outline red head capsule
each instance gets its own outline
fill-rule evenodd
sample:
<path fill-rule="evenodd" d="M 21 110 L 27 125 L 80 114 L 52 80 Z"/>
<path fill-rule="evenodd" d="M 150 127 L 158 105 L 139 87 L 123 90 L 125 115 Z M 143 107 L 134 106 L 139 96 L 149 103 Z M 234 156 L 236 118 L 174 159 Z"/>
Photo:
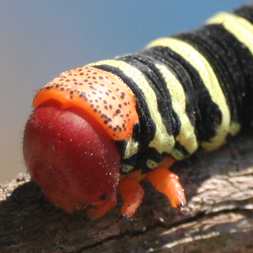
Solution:
<path fill-rule="evenodd" d="M 120 155 L 113 140 L 125 139 L 131 136 L 134 124 L 139 120 L 135 108 L 134 96 L 128 87 L 118 78 L 107 72 L 90 67 L 85 67 L 69 71 L 62 74 L 39 91 L 34 100 L 35 109 L 28 121 L 25 128 L 23 149 L 25 161 L 32 178 L 40 185 L 48 199 L 58 206 L 69 212 L 88 207 L 100 208 L 101 216 L 106 208 L 116 203 L 116 195 L 120 174 Z"/>

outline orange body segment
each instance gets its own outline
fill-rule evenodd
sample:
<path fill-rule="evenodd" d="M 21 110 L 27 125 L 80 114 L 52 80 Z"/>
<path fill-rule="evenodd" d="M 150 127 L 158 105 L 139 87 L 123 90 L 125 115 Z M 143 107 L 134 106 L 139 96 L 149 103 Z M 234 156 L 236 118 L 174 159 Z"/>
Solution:
<path fill-rule="evenodd" d="M 122 140 L 127 139 L 131 136 L 134 125 L 139 122 L 136 106 L 135 96 L 127 85 L 118 77 L 108 72 L 88 66 L 84 66 L 84 67 L 71 70 L 62 73 L 61 75 L 50 82 L 41 89 L 35 97 L 33 104 L 35 108 L 44 103 L 51 101 L 55 101 L 61 104 L 62 108 L 74 108 L 82 110 L 86 114 L 90 116 L 99 123 L 113 140 Z"/>

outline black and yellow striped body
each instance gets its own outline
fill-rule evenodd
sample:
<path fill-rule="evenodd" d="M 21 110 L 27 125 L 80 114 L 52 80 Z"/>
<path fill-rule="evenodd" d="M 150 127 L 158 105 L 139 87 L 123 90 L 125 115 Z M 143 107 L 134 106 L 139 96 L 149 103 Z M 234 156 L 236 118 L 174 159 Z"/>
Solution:
<path fill-rule="evenodd" d="M 159 39 L 152 42 L 141 52 L 91 64 L 95 67 L 109 72 L 120 77 L 131 89 L 137 98 L 137 110 L 140 121 L 135 127 L 131 138 L 119 143 L 122 152 L 123 172 L 128 172 L 135 168 L 147 169 L 156 167 L 166 155 L 170 155 L 178 161 L 188 157 L 199 149 L 214 150 L 224 144 L 228 136 L 237 134 L 242 126 L 246 125 L 251 118 L 253 100 L 251 102 L 253 86 L 253 7 L 248 6 L 237 10 L 233 13 L 221 13 L 210 19 L 206 25 L 192 32 Z"/>

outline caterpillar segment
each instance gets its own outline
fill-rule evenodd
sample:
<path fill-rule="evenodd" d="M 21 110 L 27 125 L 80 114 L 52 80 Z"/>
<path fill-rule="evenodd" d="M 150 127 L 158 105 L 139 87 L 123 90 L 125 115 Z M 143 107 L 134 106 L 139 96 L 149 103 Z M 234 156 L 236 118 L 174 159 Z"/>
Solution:
<path fill-rule="evenodd" d="M 66 211 L 85 210 L 89 217 L 98 218 L 103 216 L 116 206 L 118 195 L 122 201 L 121 214 L 126 217 L 132 217 L 142 202 L 145 193 L 141 185 L 145 179 L 159 192 L 165 195 L 175 209 L 186 204 L 186 200 L 184 190 L 177 175 L 170 170 L 175 161 L 186 159 L 200 149 L 210 151 L 217 149 L 224 144 L 229 137 L 237 134 L 240 130 L 249 126 L 253 109 L 252 99 L 253 87 L 253 7 L 247 6 L 236 10 L 232 13 L 220 13 L 213 17 L 203 26 L 191 32 L 158 39 L 150 43 L 146 48 L 139 52 L 109 60 L 104 60 L 64 72 L 39 90 L 33 101 L 34 110 L 27 122 L 24 135 L 24 156 L 27 167 L 32 177 L 40 186 L 49 200 Z"/>

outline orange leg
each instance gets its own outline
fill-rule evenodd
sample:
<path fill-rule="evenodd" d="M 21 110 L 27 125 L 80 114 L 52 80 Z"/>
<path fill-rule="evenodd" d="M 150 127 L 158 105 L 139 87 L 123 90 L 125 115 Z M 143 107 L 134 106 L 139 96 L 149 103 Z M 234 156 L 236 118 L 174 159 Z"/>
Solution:
<path fill-rule="evenodd" d="M 121 210 L 121 214 L 126 217 L 128 218 L 132 217 L 138 208 L 141 204 L 144 196 L 144 191 L 141 185 L 140 186 L 140 182 L 143 178 L 143 176 L 140 171 L 136 171 L 134 172 L 133 172 L 127 176 L 123 177 L 120 181 L 119 186 L 119 192 L 121 196 L 123 203 L 122 209 Z"/>
<path fill-rule="evenodd" d="M 165 195 L 169 200 L 172 206 L 172 207 L 177 208 L 185 205 L 186 204 L 186 200 L 183 187 L 180 184 L 178 176 L 169 170 L 169 168 L 174 162 L 174 160 L 170 158 L 166 158 L 159 166 L 152 171 L 147 173 L 146 178 L 154 187 L 155 189 Z"/>
<path fill-rule="evenodd" d="M 140 170 L 135 171 L 126 176 L 122 177 L 119 183 L 119 193 L 122 199 L 123 203 L 121 210 L 121 214 L 125 217 L 129 218 L 133 216 L 138 208 L 141 204 L 144 196 L 144 191 L 140 183 L 144 179 L 148 180 L 154 187 L 158 191 L 165 195 L 169 200 L 173 208 L 177 208 L 185 205 L 186 201 L 184 190 L 179 181 L 178 176 L 169 170 L 169 166 L 170 168 L 174 162 L 174 160 L 170 158 L 166 158 L 159 166 L 150 172 L 142 174 Z M 116 200 L 107 200 L 101 205 L 96 206 L 88 210 L 88 215 L 92 218 L 98 218 L 102 216 L 116 205 Z"/>
<path fill-rule="evenodd" d="M 116 206 L 116 198 L 113 198 L 113 199 L 102 201 L 97 203 L 94 207 L 90 207 L 86 212 L 87 216 L 91 219 L 98 219 L 102 217 L 112 209 Z"/>

